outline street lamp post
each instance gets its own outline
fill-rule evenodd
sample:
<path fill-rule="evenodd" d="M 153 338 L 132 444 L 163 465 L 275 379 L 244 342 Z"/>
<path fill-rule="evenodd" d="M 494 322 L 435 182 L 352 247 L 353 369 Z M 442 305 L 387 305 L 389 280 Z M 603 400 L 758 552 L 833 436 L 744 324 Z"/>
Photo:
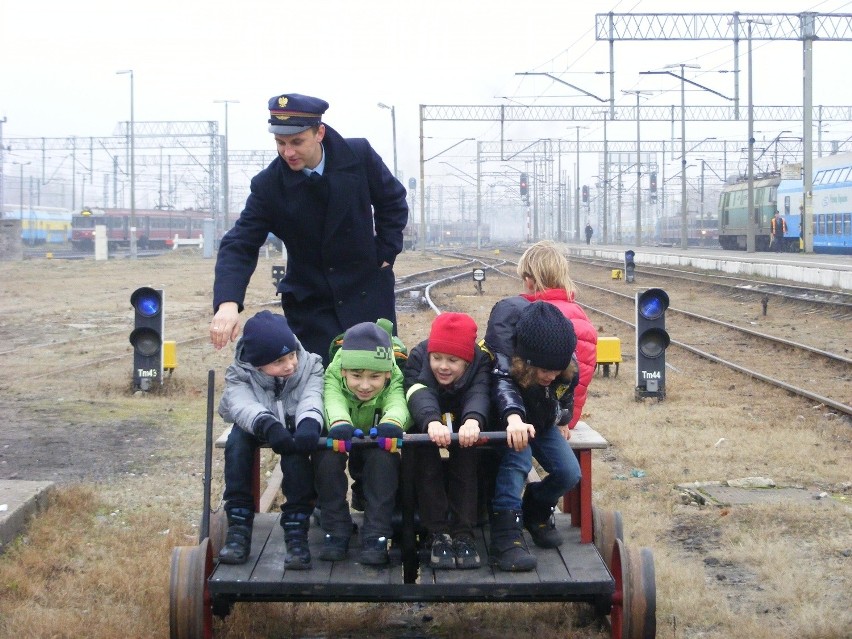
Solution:
<path fill-rule="evenodd" d="M 755 204 L 754 191 L 754 175 L 753 171 L 754 153 L 754 141 L 753 84 L 752 51 L 752 33 L 753 23 L 770 24 L 764 21 L 747 19 L 748 27 L 748 52 L 747 56 L 748 78 L 748 174 L 747 206 L 748 206 L 746 225 L 747 232 L 746 239 L 746 251 L 753 254 L 756 250 L 754 208 Z"/>
<path fill-rule="evenodd" d="M 687 197 L 686 170 L 687 161 L 685 143 L 686 139 L 685 132 L 685 81 L 684 72 L 685 68 L 696 69 L 701 69 L 700 65 L 680 63 L 678 64 L 668 65 L 663 68 L 680 68 L 681 90 L 681 166 L 681 248 L 684 249 L 688 248 L 688 214 Z"/>
<path fill-rule="evenodd" d="M 580 242 L 580 171 L 579 130 L 587 127 L 583 126 L 575 126 L 576 130 L 576 146 L 575 150 L 576 154 L 575 175 L 575 208 L 574 231 L 574 238 L 576 242 Z"/>
<path fill-rule="evenodd" d="M 229 214 L 229 148 L 228 125 L 228 104 L 238 104 L 239 100 L 215 100 L 212 102 L 224 104 L 225 109 L 224 113 L 225 117 L 224 140 L 222 174 L 223 196 L 224 201 L 223 206 L 223 220 L 222 233 L 226 232 L 230 229 Z"/>
<path fill-rule="evenodd" d="M 603 115 L 603 190 L 602 229 L 602 243 L 607 244 L 609 240 L 608 231 L 609 175 L 609 161 L 608 150 L 607 127 L 607 118 L 610 113 L 607 109 L 607 111 L 601 111 L 595 113 Z"/>
<path fill-rule="evenodd" d="M 394 177 L 399 178 L 397 159 L 397 144 L 396 131 L 395 108 L 394 106 L 389 106 L 379 101 L 378 108 L 389 109 L 391 113 L 392 124 L 393 142 L 394 168 Z"/>
<path fill-rule="evenodd" d="M 129 74 L 130 78 L 130 110 L 129 133 L 130 159 L 130 199 L 131 203 L 130 220 L 130 258 L 133 260 L 137 258 L 137 249 L 136 226 L 135 212 L 136 208 L 135 203 L 135 159 L 134 112 L 134 73 L 132 69 L 115 72 L 118 74 Z"/>
<path fill-rule="evenodd" d="M 636 203 L 635 226 L 635 246 L 641 246 L 642 242 L 641 205 L 642 194 L 641 185 L 641 134 L 640 127 L 641 123 L 640 110 L 640 98 L 643 93 L 648 93 L 647 91 L 633 90 L 628 91 L 623 91 L 623 93 L 636 95 L 636 121 L 637 141 L 636 176 L 637 180 L 636 186 L 637 190 Z"/>
<path fill-rule="evenodd" d="M 24 187 L 23 170 L 24 166 L 31 164 L 29 161 L 25 162 L 13 161 L 12 164 L 19 165 L 19 191 L 20 189 L 19 198 L 19 217 L 21 224 L 21 231 L 23 234 L 23 221 L 24 199 Z"/>

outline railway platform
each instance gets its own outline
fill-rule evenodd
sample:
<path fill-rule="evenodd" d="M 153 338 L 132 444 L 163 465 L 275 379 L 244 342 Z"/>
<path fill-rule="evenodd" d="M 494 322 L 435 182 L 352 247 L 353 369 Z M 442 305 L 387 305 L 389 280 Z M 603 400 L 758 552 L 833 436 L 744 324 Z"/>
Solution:
<path fill-rule="evenodd" d="M 0 554 L 4 552 L 8 544 L 23 533 L 31 517 L 44 508 L 50 491 L 54 485 L 51 481 L 0 480 Z"/>
<path fill-rule="evenodd" d="M 686 249 L 650 246 L 635 247 L 608 245 L 582 245 L 566 244 L 566 252 L 570 255 L 593 257 L 623 261 L 625 251 L 629 249 L 635 251 L 634 259 L 638 269 L 643 263 L 658 266 L 678 266 L 715 271 L 742 276 L 760 276 L 824 288 L 835 288 L 843 290 L 852 290 L 852 256 L 824 254 L 769 253 L 765 252 L 751 253 L 705 248 L 692 248 Z"/>

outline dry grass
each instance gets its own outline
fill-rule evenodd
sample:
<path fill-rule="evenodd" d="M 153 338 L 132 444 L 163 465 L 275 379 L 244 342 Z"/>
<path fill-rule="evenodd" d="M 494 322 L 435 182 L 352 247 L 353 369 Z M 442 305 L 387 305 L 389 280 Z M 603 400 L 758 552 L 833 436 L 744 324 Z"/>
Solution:
<path fill-rule="evenodd" d="M 168 578 L 172 547 L 196 543 L 201 507 L 207 369 L 216 369 L 218 390 L 231 352 L 217 352 L 203 339 L 179 346 L 179 369 L 162 392 L 133 397 L 128 382 L 130 293 L 140 283 L 166 288 L 170 313 L 166 328 L 203 336 L 209 319 L 213 261 L 179 253 L 156 259 L 155 269 L 125 260 L 67 263 L 39 261 L 0 265 L 0 295 L 5 301 L 0 327 L 4 348 L 0 365 L 17 373 L 0 381 L 4 401 L 12 412 L 1 415 L 0 433 L 52 428 L 73 433 L 76 451 L 45 443 L 45 464 L 95 448 L 105 463 L 126 457 L 128 464 L 81 482 L 64 483 L 21 540 L 0 559 L 0 638 L 144 638 L 168 636 Z M 604 335 L 620 335 L 625 361 L 617 378 L 595 378 L 586 407 L 586 420 L 610 440 L 612 448 L 594 456 L 594 503 L 622 512 L 627 543 L 654 549 L 657 580 L 658 637 L 662 639 L 785 638 L 841 639 L 852 625 L 846 596 L 852 583 L 852 526 L 848 504 L 852 449 L 849 424 L 803 402 L 674 350 L 669 354 L 668 397 L 663 403 L 633 401 L 632 338 L 625 330 L 594 318 Z M 588 607 L 547 604 L 398 605 L 239 604 L 224 622 L 215 621 L 216 637 L 502 637 L 506 635 L 598 639 L 608 635 L 588 620 Z M 769 476 L 779 483 L 829 491 L 833 499 L 776 506 L 692 507 L 681 504 L 676 483 L 754 476 Z M 517 281 L 500 281 L 489 273 L 484 295 L 476 295 L 468 281 L 449 287 L 440 304 L 475 315 L 482 335 L 493 302 L 517 290 Z M 249 314 L 275 301 L 268 281 L 269 262 L 262 261 L 248 294 Z M 430 314 L 400 315 L 400 334 L 411 345 L 427 336 Z M 69 368 L 114 348 L 125 357 L 96 366 Z M 112 427 L 120 436 L 110 445 L 89 435 L 95 426 Z M 418 254 L 401 258 L 398 273 L 425 270 Z M 214 493 L 221 494 L 222 460 L 214 453 Z M 72 372 L 42 376 L 62 365 Z M 630 477 L 631 469 L 643 469 L 645 477 Z"/>

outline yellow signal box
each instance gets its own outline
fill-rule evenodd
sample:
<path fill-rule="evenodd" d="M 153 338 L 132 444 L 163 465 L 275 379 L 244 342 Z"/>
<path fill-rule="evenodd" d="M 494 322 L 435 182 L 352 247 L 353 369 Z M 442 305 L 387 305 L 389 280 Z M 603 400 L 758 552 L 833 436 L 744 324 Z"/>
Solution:
<path fill-rule="evenodd" d="M 597 346 L 597 366 L 602 369 L 604 377 L 608 377 L 611 364 L 615 366 L 615 372 L 614 376 L 617 376 L 620 362 L 622 361 L 620 339 L 616 337 L 598 337 Z"/>

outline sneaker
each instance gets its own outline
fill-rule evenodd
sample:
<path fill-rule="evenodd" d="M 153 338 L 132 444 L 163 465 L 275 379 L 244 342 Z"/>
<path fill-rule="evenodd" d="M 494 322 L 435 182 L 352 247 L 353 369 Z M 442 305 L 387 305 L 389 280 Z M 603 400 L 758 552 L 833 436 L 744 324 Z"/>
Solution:
<path fill-rule="evenodd" d="M 475 540 L 469 534 L 460 534 L 455 537 L 452 543 L 453 550 L 456 561 L 456 567 L 460 569 L 475 569 L 480 567 L 481 563 L 480 557 L 477 551 Z"/>
<path fill-rule="evenodd" d="M 349 537 L 336 537 L 326 533 L 324 540 L 323 545 L 318 555 L 321 560 L 328 561 L 341 561 L 345 559 L 347 553 L 349 542 Z"/>
<path fill-rule="evenodd" d="M 361 564 L 370 565 L 385 565 L 389 563 L 388 546 L 386 537 L 380 537 L 376 538 L 368 538 L 363 542 L 359 560 Z"/>
<path fill-rule="evenodd" d="M 434 533 L 431 540 L 430 565 L 433 569 L 452 569 L 456 567 L 456 561 L 453 549 L 453 543 L 451 538 L 448 534 L 442 533 Z"/>

